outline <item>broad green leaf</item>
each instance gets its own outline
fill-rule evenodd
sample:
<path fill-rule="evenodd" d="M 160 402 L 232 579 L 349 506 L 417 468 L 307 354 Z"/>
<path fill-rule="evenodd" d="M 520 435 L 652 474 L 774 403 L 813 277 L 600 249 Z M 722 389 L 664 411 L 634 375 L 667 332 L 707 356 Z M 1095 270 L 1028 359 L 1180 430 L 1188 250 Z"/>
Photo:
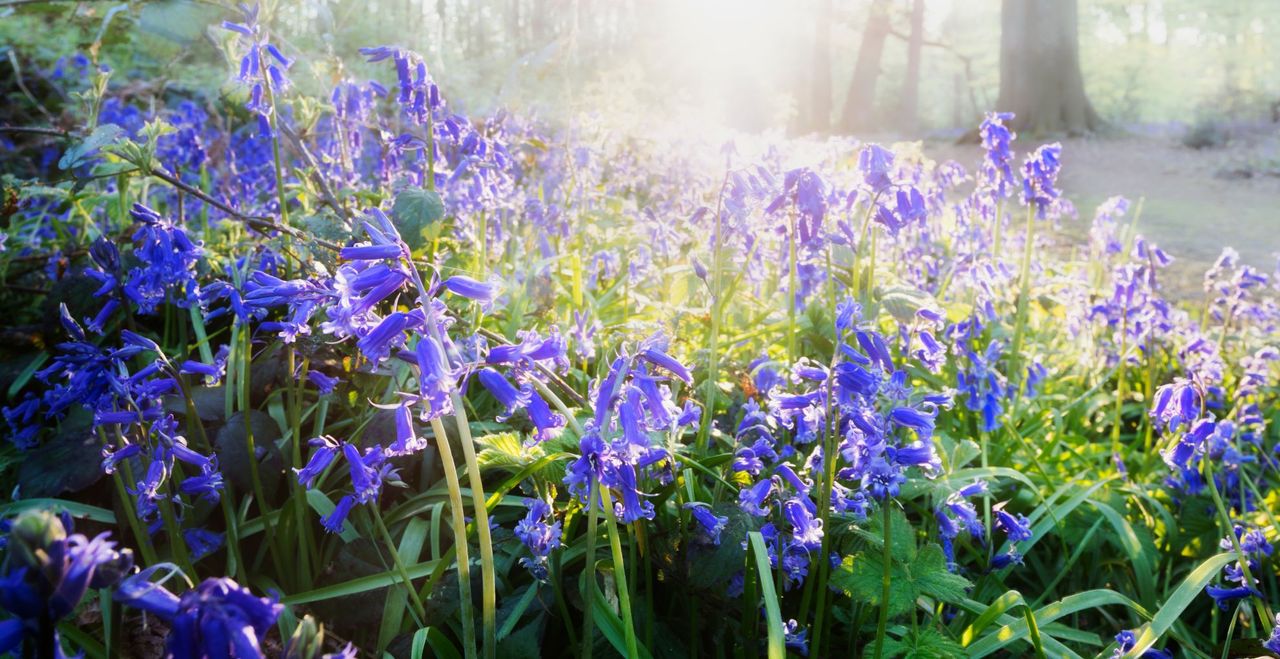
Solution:
<path fill-rule="evenodd" d="M 392 210 L 395 224 L 403 239 L 410 248 L 416 250 L 426 245 L 429 233 L 434 230 L 433 226 L 444 217 L 444 207 L 440 196 L 434 191 L 416 187 L 410 187 L 400 191 L 396 196 Z"/>
<path fill-rule="evenodd" d="M 964 648 L 951 639 L 932 627 L 923 627 L 910 631 L 900 640 L 887 637 L 884 646 L 884 656 L 890 659 L 900 657 L 904 659 L 951 659 L 964 656 Z"/>
<path fill-rule="evenodd" d="M 928 545 L 918 552 L 912 561 L 893 561 L 890 568 L 889 615 L 899 615 L 911 611 L 920 595 L 928 595 L 944 602 L 956 602 L 964 599 L 966 590 L 970 585 L 968 580 L 947 570 L 945 557 L 938 545 Z M 879 607 L 883 596 L 883 554 L 878 551 L 866 551 L 847 558 L 831 577 L 831 584 L 857 599 Z"/>
<path fill-rule="evenodd" d="M 99 126 L 84 140 L 70 147 L 59 160 L 58 165 L 61 170 L 69 170 L 79 166 L 95 155 L 97 151 L 103 147 L 113 143 L 120 139 L 124 132 L 117 124 L 104 124 Z"/>

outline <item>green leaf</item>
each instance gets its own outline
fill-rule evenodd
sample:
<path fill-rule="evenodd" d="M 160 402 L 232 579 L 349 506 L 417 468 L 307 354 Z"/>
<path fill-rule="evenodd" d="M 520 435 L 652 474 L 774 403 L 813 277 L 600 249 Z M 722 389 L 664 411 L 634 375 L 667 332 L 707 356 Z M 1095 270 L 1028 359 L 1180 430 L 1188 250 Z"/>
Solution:
<path fill-rule="evenodd" d="M 1191 602 L 1199 596 L 1208 582 L 1214 578 L 1222 567 L 1236 559 L 1235 553 L 1220 553 L 1208 559 L 1188 575 L 1154 616 L 1149 624 L 1142 627 L 1135 645 L 1125 657 L 1138 657 L 1153 646 L 1178 620 L 1183 612 Z"/>
<path fill-rule="evenodd" d="M 1150 605 L 1155 604 L 1155 581 L 1156 569 L 1152 566 L 1149 553 L 1144 549 L 1144 545 L 1137 533 L 1123 515 L 1110 505 L 1091 499 L 1087 502 L 1100 511 L 1112 526 L 1120 542 L 1131 562 L 1141 601 Z"/>
<path fill-rule="evenodd" d="M 785 655 L 785 634 L 783 629 L 779 601 L 774 586 L 768 553 L 761 532 L 754 531 L 749 534 L 749 541 L 755 561 L 766 611 L 768 638 L 767 650 L 769 659 L 783 659 Z"/>
<path fill-rule="evenodd" d="M 412 249 L 416 250 L 426 245 L 429 232 L 434 230 L 433 225 L 441 221 L 444 216 L 444 208 L 442 200 L 436 192 L 422 188 L 412 187 L 400 191 L 396 196 L 392 209 L 392 213 L 396 226 L 407 245 Z"/>
<path fill-rule="evenodd" d="M 880 300 L 882 307 L 900 323 L 905 325 L 913 322 L 917 312 L 923 309 L 937 310 L 939 306 L 933 296 L 917 289 L 903 286 L 892 286 L 885 289 L 881 296 Z"/>
<path fill-rule="evenodd" d="M 281 601 L 285 604 L 294 605 L 332 599 L 366 592 L 403 583 L 399 571 L 392 569 L 343 582 L 284 597 Z M 406 571 L 410 579 L 418 579 L 430 575 L 439 561 L 431 560 L 406 566 Z"/>
<path fill-rule="evenodd" d="M 895 561 L 911 562 L 916 557 L 915 532 L 904 514 L 899 508 L 893 508 L 891 512 L 892 519 L 891 526 L 891 532 L 892 556 Z M 883 521 L 877 516 L 870 523 L 868 529 L 855 529 L 854 532 L 876 547 L 882 548 L 884 544 Z"/>
<path fill-rule="evenodd" d="M 970 584 L 968 580 L 947 570 L 945 557 L 938 545 L 928 545 L 918 552 L 912 561 L 893 561 L 890 569 L 889 614 L 893 616 L 909 612 L 920 595 L 928 595 L 944 602 L 957 602 L 964 599 L 966 589 Z M 856 599 L 880 606 L 882 595 L 883 554 L 879 551 L 866 551 L 847 558 L 831 577 L 832 584 Z"/>
<path fill-rule="evenodd" d="M 1043 607 L 1034 612 L 1033 619 L 1040 625 L 1047 625 L 1067 615 L 1090 609 L 1114 605 L 1124 606 L 1145 617 L 1147 613 L 1142 607 L 1128 598 L 1114 591 L 1106 589 L 1096 589 L 1070 595 L 1058 601 Z M 966 648 L 970 657 L 981 657 L 1001 649 L 1018 640 L 1027 639 L 1031 632 L 1026 618 L 1009 622 Z"/>
<path fill-rule="evenodd" d="M 954 602 L 964 598 L 970 582 L 962 576 L 950 572 L 947 568 L 947 562 L 940 546 L 929 544 L 920 551 L 915 562 L 908 566 L 921 593 L 929 595 L 942 602 Z"/>
<path fill-rule="evenodd" d="M 504 432 L 477 437 L 474 441 L 481 449 L 476 456 L 479 467 L 486 468 L 505 467 L 517 469 L 522 469 L 542 456 L 543 450 L 537 446 L 526 448 L 515 433 L 509 432 Z"/>
<path fill-rule="evenodd" d="M 884 656 L 888 658 L 902 657 L 904 659 L 951 659 L 964 656 L 964 648 L 941 632 L 931 627 L 923 627 L 916 630 L 910 631 L 900 640 L 885 638 Z"/>
<path fill-rule="evenodd" d="M 72 169 L 82 164 L 94 155 L 100 149 L 119 140 L 123 134 L 123 130 L 116 124 L 105 124 L 99 126 L 86 138 L 81 142 L 74 145 L 67 150 L 59 161 L 58 165 L 61 170 L 67 170 Z"/>

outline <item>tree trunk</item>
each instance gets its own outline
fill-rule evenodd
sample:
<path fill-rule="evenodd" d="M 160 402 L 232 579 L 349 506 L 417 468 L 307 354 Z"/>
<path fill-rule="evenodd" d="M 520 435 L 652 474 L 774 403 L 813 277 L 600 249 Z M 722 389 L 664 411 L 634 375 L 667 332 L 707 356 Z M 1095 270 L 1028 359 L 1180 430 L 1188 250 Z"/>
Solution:
<path fill-rule="evenodd" d="M 918 121 L 918 100 L 921 59 L 924 36 L 924 22 L 925 0 L 913 0 L 911 15 L 911 30 L 908 37 L 905 79 L 902 94 L 899 120 L 903 129 L 911 133 L 916 130 Z"/>
<path fill-rule="evenodd" d="M 848 91 L 840 126 L 845 132 L 853 132 L 870 127 L 874 122 L 874 100 L 884 45 L 890 30 L 888 0 L 875 0 L 870 8 L 858 53 L 858 57 Z"/>
<path fill-rule="evenodd" d="M 1016 130 L 1037 133 L 1065 133 L 1077 135 L 1099 130 L 1104 124 L 1086 95 L 1079 57 L 1077 0 L 1003 0 L 1000 67 L 1000 91 L 996 109 L 1016 115 L 1010 126 Z"/>
<path fill-rule="evenodd" d="M 809 130 L 820 133 L 827 133 L 830 129 L 832 96 L 831 73 L 831 30 L 833 7 L 833 0 L 817 0 L 818 6 L 815 15 L 813 61 L 811 71 L 810 99 L 807 126 Z"/>

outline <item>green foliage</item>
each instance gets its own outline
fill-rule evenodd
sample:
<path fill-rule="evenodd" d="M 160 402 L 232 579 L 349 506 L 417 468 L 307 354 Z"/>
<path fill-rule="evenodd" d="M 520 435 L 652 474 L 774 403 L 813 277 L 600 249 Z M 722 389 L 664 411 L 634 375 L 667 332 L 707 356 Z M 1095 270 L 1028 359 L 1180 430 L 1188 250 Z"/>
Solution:
<path fill-rule="evenodd" d="M 439 233 L 438 225 L 444 217 L 444 206 L 439 194 L 433 190 L 416 187 L 407 187 L 396 194 L 392 211 L 392 216 L 399 231 L 409 247 L 415 251 L 422 248 Z"/>
<path fill-rule="evenodd" d="M 929 596 L 941 602 L 955 603 L 963 600 L 971 583 L 963 577 L 948 571 L 946 559 L 940 547 L 932 543 L 917 549 L 914 535 L 915 531 L 901 512 L 896 510 L 892 514 L 890 546 L 891 558 L 889 609 L 891 617 L 911 612 L 920 596 Z M 883 531 L 877 532 L 873 523 L 871 530 L 858 532 L 872 543 L 880 546 L 876 549 L 869 549 L 845 557 L 840 566 L 831 576 L 832 585 L 855 599 L 880 607 L 883 597 L 882 585 L 884 560 Z"/>
<path fill-rule="evenodd" d="M 921 627 L 909 631 L 900 639 L 887 638 L 884 645 L 884 657 L 891 659 L 897 658 L 906 659 L 952 659 L 965 656 L 964 648 L 941 632 L 931 627 Z"/>

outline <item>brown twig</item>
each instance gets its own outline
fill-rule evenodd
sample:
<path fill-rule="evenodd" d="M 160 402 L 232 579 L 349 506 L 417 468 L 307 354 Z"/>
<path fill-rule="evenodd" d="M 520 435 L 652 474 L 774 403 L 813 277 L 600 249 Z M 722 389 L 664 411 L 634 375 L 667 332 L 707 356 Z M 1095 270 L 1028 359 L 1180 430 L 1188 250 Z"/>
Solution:
<path fill-rule="evenodd" d="M 64 138 L 72 136 L 66 131 L 61 129 L 40 127 L 32 127 L 12 126 L 6 125 L 0 127 L 0 133 L 27 134 L 50 136 Z"/>
<path fill-rule="evenodd" d="M 278 127 L 292 145 L 307 162 L 311 169 L 311 177 L 320 189 L 323 202 L 330 207 L 349 223 L 352 219 L 345 207 L 341 204 L 321 173 L 318 162 L 310 152 L 297 134 L 289 126 L 282 124 Z"/>

